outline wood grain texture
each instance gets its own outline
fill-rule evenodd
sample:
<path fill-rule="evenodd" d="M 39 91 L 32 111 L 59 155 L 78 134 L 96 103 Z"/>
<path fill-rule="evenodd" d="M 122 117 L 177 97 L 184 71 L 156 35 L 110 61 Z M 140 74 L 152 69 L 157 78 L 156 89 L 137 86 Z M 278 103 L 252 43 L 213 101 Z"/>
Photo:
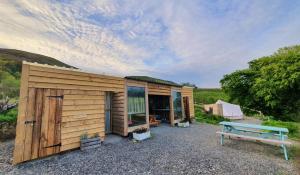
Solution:
<path fill-rule="evenodd" d="M 183 98 L 185 96 L 189 97 L 189 102 L 190 114 L 191 118 L 194 118 L 195 117 L 194 106 L 194 101 L 193 92 L 193 88 L 184 86 L 183 88 L 182 86 L 182 94 Z"/>
<path fill-rule="evenodd" d="M 18 109 L 18 114 L 16 130 L 16 134 L 13 159 L 13 164 L 15 164 L 19 163 L 23 161 L 23 156 L 25 137 L 25 123 L 24 125 L 26 114 L 27 105 L 28 93 L 28 87 L 29 69 L 29 65 L 22 64 L 22 71 L 20 83 L 20 93 Z"/>

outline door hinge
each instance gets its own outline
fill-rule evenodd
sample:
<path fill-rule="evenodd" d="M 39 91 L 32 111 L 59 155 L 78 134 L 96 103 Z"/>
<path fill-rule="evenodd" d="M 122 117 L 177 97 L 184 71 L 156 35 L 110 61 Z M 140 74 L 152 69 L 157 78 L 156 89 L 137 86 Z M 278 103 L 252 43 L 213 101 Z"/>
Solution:
<path fill-rule="evenodd" d="M 52 147 L 61 146 L 61 143 L 60 143 L 58 144 L 57 144 L 49 146 L 44 147 L 44 148 L 48 148 Z"/>
<path fill-rule="evenodd" d="M 62 98 L 63 100 L 64 96 L 62 95 L 60 96 L 48 96 L 46 97 L 53 98 Z"/>
<path fill-rule="evenodd" d="M 25 121 L 25 124 L 33 124 L 37 122 L 34 120 L 30 121 Z"/>

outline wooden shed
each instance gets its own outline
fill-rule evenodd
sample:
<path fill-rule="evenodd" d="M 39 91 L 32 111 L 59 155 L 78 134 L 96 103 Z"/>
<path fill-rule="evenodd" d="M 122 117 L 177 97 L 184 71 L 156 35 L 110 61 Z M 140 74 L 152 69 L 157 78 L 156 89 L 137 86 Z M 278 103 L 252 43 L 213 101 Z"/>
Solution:
<path fill-rule="evenodd" d="M 188 87 L 184 87 L 172 82 L 146 77 L 125 77 L 127 78 L 88 73 L 75 69 L 64 68 L 34 63 L 23 62 L 22 69 L 19 105 L 14 154 L 14 164 L 50 155 L 72 149 L 80 147 L 80 136 L 85 133 L 89 135 L 99 134 L 101 140 L 104 140 L 106 134 L 113 133 L 124 136 L 138 128 L 149 128 L 149 115 L 155 115 L 168 122 L 173 126 L 188 114 L 192 119 L 194 116 L 193 89 Z"/>

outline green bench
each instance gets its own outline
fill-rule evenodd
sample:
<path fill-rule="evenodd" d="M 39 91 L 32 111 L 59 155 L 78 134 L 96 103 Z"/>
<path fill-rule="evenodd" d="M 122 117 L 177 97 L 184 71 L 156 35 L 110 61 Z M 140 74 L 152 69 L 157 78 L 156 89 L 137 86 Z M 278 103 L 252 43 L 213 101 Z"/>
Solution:
<path fill-rule="evenodd" d="M 219 124 L 223 126 L 223 130 L 216 133 L 221 135 L 221 145 L 225 144 L 224 143 L 224 137 L 227 136 L 240 139 L 251 140 L 278 145 L 282 147 L 284 154 L 286 160 L 288 160 L 288 156 L 286 146 L 291 144 L 291 142 L 285 141 L 287 138 L 288 129 L 286 128 L 275 127 L 259 125 L 231 122 L 220 122 Z"/>

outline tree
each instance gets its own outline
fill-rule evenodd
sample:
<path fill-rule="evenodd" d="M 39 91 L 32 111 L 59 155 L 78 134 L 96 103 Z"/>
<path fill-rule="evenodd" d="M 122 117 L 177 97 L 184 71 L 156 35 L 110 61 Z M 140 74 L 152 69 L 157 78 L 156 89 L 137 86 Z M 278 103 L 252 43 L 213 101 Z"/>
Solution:
<path fill-rule="evenodd" d="M 261 111 L 266 115 L 271 115 L 278 119 L 285 120 L 300 121 L 300 45 L 282 48 L 272 55 L 260 58 L 249 62 L 249 69 L 239 70 L 227 75 L 225 75 L 221 81 L 221 85 L 224 90 L 229 96 L 231 101 L 236 101 L 243 107 L 249 108 Z"/>

